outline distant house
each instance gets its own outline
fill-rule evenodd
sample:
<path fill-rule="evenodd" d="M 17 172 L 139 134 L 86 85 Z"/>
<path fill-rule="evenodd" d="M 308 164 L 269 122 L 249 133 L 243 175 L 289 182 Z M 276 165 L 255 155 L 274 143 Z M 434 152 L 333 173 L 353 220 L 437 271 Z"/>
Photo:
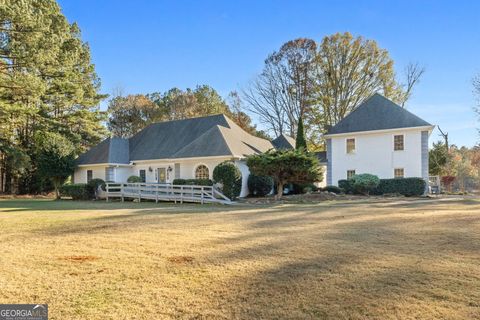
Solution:
<path fill-rule="evenodd" d="M 434 126 L 379 94 L 375 94 L 361 104 L 353 111 L 325 134 L 327 150 L 326 156 L 327 160 L 326 181 L 327 185 L 338 185 L 339 180 L 348 178 L 356 174 L 365 173 L 375 174 L 381 178 L 408 177 L 421 177 L 428 181 L 428 140 Z"/>
<path fill-rule="evenodd" d="M 82 155 L 77 160 L 77 167 L 74 173 L 74 182 L 79 183 L 85 183 L 94 178 L 100 178 L 106 181 L 121 182 L 126 182 L 129 176 L 133 175 L 140 176 L 145 183 L 171 183 L 176 178 L 188 179 L 192 178 L 211 179 L 215 166 L 226 160 L 232 160 L 241 171 L 243 176 L 241 196 L 248 195 L 247 179 L 249 172 L 244 160 L 246 156 L 261 153 L 274 148 L 270 141 L 256 137 L 246 132 L 224 115 L 213 115 L 204 117 L 155 123 L 147 127 L 129 139 L 115 138 L 108 138 Z"/>

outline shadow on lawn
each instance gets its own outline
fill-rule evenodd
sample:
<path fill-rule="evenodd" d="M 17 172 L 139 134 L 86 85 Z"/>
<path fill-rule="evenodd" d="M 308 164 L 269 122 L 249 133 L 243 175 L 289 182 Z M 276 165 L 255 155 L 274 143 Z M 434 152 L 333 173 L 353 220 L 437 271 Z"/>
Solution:
<path fill-rule="evenodd" d="M 452 275 L 473 270 L 480 251 L 479 214 L 456 219 L 456 214 L 443 215 L 439 222 L 435 216 L 425 217 L 421 215 L 412 218 L 410 214 L 418 213 L 418 205 L 402 208 L 399 218 L 384 213 L 377 215 L 373 209 L 364 208 L 364 212 L 354 215 L 324 217 L 311 212 L 306 212 L 293 216 L 251 222 L 246 232 L 240 235 L 212 241 L 211 246 L 218 249 L 206 257 L 206 261 L 222 261 L 223 265 L 244 266 L 260 264 L 256 271 L 233 276 L 223 285 L 221 290 L 211 293 L 211 303 L 227 311 L 227 318 L 382 318 L 397 313 L 397 318 L 416 314 L 415 318 L 426 318 L 430 315 L 436 318 L 447 318 L 459 310 L 473 317 L 475 307 L 471 302 L 480 297 L 474 281 L 478 281 L 478 273 L 471 275 L 471 285 L 465 286 Z M 369 214 L 374 215 L 365 220 L 359 216 Z M 461 263 L 467 263 L 466 269 L 460 270 Z M 300 219 L 303 223 L 303 228 L 297 228 Z M 434 210 L 447 210 L 441 206 Z"/>

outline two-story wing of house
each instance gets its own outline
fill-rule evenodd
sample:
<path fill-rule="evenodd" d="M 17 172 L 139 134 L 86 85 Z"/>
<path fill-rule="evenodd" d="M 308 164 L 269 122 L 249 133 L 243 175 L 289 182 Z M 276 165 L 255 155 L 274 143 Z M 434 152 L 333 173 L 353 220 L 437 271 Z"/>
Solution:
<path fill-rule="evenodd" d="M 434 126 L 379 94 L 374 94 L 331 129 L 325 137 L 327 146 L 327 168 L 326 173 L 327 185 L 338 185 L 339 180 L 349 178 L 356 174 L 367 173 L 374 174 L 381 178 L 410 177 L 421 177 L 428 181 L 428 140 Z"/>

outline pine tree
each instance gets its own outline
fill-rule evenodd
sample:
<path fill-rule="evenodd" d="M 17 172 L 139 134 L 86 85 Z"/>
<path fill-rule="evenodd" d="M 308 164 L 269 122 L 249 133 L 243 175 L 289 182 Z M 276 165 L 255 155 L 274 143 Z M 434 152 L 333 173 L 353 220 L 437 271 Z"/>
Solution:
<path fill-rule="evenodd" d="M 73 143 L 77 154 L 99 141 L 107 133 L 103 125 L 104 115 L 98 108 L 99 103 L 105 96 L 99 93 L 100 83 L 90 59 L 89 47 L 81 40 L 80 30 L 75 23 L 70 24 L 62 13 L 56 1 L 52 0 L 37 1 L 33 0 L 18 1 L 14 0 L 2 0 L 0 7 L 0 138 L 9 147 L 0 149 L 0 160 L 12 158 L 13 152 L 26 154 L 30 159 L 34 159 L 36 150 L 34 137 L 36 132 L 51 132 L 60 134 Z M 20 181 L 20 187 L 25 192 L 36 192 L 31 187 L 36 185 L 36 172 L 35 161 L 31 161 L 30 170 L 18 170 L 2 161 L 0 165 L 1 181 L 0 191 L 12 191 L 11 184 Z"/>

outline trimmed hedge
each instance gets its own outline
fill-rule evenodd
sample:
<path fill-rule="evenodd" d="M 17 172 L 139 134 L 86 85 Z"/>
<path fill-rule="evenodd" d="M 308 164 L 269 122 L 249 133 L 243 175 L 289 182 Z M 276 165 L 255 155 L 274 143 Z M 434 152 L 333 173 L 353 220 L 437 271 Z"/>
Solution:
<path fill-rule="evenodd" d="M 174 185 L 194 185 L 207 186 L 211 186 L 213 185 L 213 181 L 209 179 L 174 179 L 172 183 Z"/>
<path fill-rule="evenodd" d="M 406 196 L 420 196 L 424 194 L 426 187 L 426 183 L 424 179 L 417 177 L 412 177 L 410 178 L 401 178 L 385 179 L 381 179 L 379 184 L 373 193 L 381 195 L 384 194 L 393 194 L 397 193 Z"/>
<path fill-rule="evenodd" d="M 402 178 L 384 179 L 380 179 L 379 185 L 370 193 L 377 195 L 390 194 L 400 194 L 406 196 L 419 196 L 423 195 L 426 187 L 426 183 L 422 178 L 414 177 L 408 178 Z M 339 187 L 345 190 L 345 193 L 355 193 L 354 187 L 351 179 L 347 180 L 338 180 Z"/>
<path fill-rule="evenodd" d="M 250 193 L 255 196 L 263 196 L 267 195 L 272 191 L 274 184 L 274 182 L 272 178 L 268 176 L 258 176 L 251 174 L 250 174 L 247 182 Z"/>
<path fill-rule="evenodd" d="M 104 180 L 97 178 L 90 180 L 87 184 L 87 188 L 91 198 L 95 198 L 96 194 L 96 190 L 97 191 L 99 186 L 101 186 L 102 190 L 105 191 L 106 185 Z"/>
<path fill-rule="evenodd" d="M 74 200 L 89 200 L 92 198 L 91 189 L 87 184 L 83 183 L 80 183 L 76 184 L 68 184 L 64 185 L 59 189 L 60 193 L 60 195 L 66 197 L 70 197 Z"/>
<path fill-rule="evenodd" d="M 213 179 L 215 183 L 222 183 L 222 191 L 225 196 L 234 201 L 240 194 L 242 185 L 242 176 L 240 171 L 234 163 L 230 161 L 224 161 L 216 166 L 213 171 Z"/>
<path fill-rule="evenodd" d="M 345 191 L 341 188 L 336 186 L 331 185 L 329 186 L 328 186 L 321 188 L 321 191 L 331 192 L 337 194 L 339 194 Z"/>
<path fill-rule="evenodd" d="M 367 195 L 375 191 L 375 190 L 378 186 L 380 182 L 380 180 L 378 176 L 371 174 L 366 173 L 362 174 L 354 175 L 350 180 L 352 184 L 355 193 L 361 194 L 365 194 Z"/>
<path fill-rule="evenodd" d="M 293 183 L 289 184 L 289 186 L 290 191 L 289 194 L 303 194 L 311 192 L 314 192 L 318 190 L 318 187 L 316 186 L 312 183 Z"/>
<path fill-rule="evenodd" d="M 343 191 L 347 194 L 353 194 L 354 192 L 354 188 L 351 180 L 341 179 L 343 180 L 339 180 L 338 183 L 339 188 L 343 189 Z"/>
<path fill-rule="evenodd" d="M 141 183 L 143 182 L 141 177 L 133 175 L 129 177 L 128 176 L 127 183 Z"/>

